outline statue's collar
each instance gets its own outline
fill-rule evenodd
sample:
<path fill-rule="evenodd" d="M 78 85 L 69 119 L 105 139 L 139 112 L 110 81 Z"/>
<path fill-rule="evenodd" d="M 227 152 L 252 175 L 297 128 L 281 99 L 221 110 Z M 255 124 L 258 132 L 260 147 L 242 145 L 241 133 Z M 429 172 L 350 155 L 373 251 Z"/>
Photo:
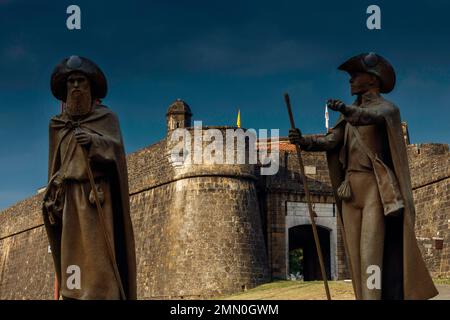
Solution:
<path fill-rule="evenodd" d="M 51 127 L 60 128 L 64 127 L 69 130 L 74 129 L 88 123 L 102 118 L 108 114 L 108 110 L 106 107 L 97 105 L 93 111 L 84 117 L 79 119 L 72 119 L 65 113 L 56 116 L 51 119 Z"/>
<path fill-rule="evenodd" d="M 73 117 L 75 116 L 71 116 L 65 112 L 63 113 L 62 114 L 61 119 L 63 119 L 65 121 L 75 123 L 82 123 L 84 120 L 89 118 L 94 112 L 94 110 L 93 110 L 88 113 L 84 115 Z"/>
<path fill-rule="evenodd" d="M 363 105 L 371 103 L 382 98 L 380 94 L 375 93 L 371 92 L 367 92 L 359 96 L 358 97 L 355 102 L 354 104 L 357 105 Z"/>

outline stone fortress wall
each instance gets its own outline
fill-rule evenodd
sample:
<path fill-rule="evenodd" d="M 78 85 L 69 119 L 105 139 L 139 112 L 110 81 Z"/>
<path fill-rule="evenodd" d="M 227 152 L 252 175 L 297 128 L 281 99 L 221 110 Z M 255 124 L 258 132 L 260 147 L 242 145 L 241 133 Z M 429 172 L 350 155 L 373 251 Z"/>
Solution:
<path fill-rule="evenodd" d="M 417 145 L 409 145 L 408 150 L 411 172 L 412 184 L 416 210 L 416 236 L 419 242 L 422 253 L 429 269 L 433 276 L 446 278 L 450 277 L 450 159 L 449 146 L 444 144 L 421 144 Z"/>
<path fill-rule="evenodd" d="M 127 156 L 129 178 L 131 215 L 135 234 L 138 271 L 138 298 L 145 299 L 202 298 L 241 291 L 269 281 L 270 277 L 256 186 L 255 165 L 177 165 L 170 163 L 171 141 L 165 139 Z M 38 194 L 0 212 L 0 299 L 49 299 L 53 297 L 54 279 L 52 262 L 40 209 L 42 194 Z M 186 107 L 178 100 L 172 107 L 172 116 L 177 114 L 176 107 Z M 174 118 L 168 120 L 169 132 L 174 129 Z M 221 133 L 228 127 L 213 127 Z"/>
<path fill-rule="evenodd" d="M 138 273 L 138 299 L 201 298 L 244 290 L 275 278 L 286 278 L 288 274 L 289 229 L 305 221 L 301 214 L 291 210 L 305 203 L 303 188 L 299 181 L 295 148 L 284 140 L 280 144 L 280 170 L 275 176 L 260 176 L 258 166 L 230 165 L 174 166 L 170 161 L 169 151 L 174 143 L 164 139 L 127 156 L 129 178 L 131 213 L 135 233 Z M 53 266 L 40 210 L 42 194 L 37 194 L 0 212 L 0 299 L 52 299 L 54 284 Z M 416 209 L 416 234 L 427 264 L 433 276 L 450 277 L 449 225 L 450 221 L 449 152 L 448 145 L 436 144 L 408 145 L 408 150 Z M 348 277 L 341 235 L 334 214 L 328 214 L 333 202 L 324 153 L 303 153 L 313 199 L 317 207 L 318 225 L 330 230 L 332 276 L 338 280 Z M 191 113 L 186 104 L 178 100 L 171 106 L 167 115 L 168 131 L 189 126 Z M 228 127 L 213 127 L 222 132 Z"/>
<path fill-rule="evenodd" d="M 152 184 L 143 184 L 143 188 L 139 189 L 132 188 L 131 208 L 136 237 L 139 272 L 138 279 L 140 298 L 201 298 L 240 291 L 270 280 L 261 219 L 256 190 L 255 166 L 249 165 L 169 164 L 170 154 L 173 144 L 168 138 L 158 144 L 158 149 L 142 150 L 150 158 L 156 156 L 157 159 L 143 159 L 142 154 L 136 153 L 132 156 L 142 162 L 153 163 L 147 172 L 150 176 L 164 162 L 164 179 L 160 179 Z M 137 175 L 143 177 L 142 165 L 138 167 Z M 188 156 L 194 153 L 194 143 L 191 150 L 183 152 Z M 214 127 L 219 132 L 223 132 L 227 127 Z M 209 143 L 203 139 L 201 146 L 205 147 Z M 200 134 L 204 135 L 206 131 L 200 130 Z"/>

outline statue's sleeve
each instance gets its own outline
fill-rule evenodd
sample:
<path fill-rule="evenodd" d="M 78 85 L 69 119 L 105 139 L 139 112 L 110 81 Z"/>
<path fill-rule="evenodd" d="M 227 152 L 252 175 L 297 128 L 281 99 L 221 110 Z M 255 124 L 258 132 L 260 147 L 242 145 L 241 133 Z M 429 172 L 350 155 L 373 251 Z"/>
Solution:
<path fill-rule="evenodd" d="M 116 116 L 111 114 L 107 119 L 102 125 L 101 128 L 104 130 L 97 130 L 96 129 L 97 133 L 92 134 L 92 141 L 89 147 L 88 155 L 90 159 L 96 162 L 113 162 L 117 160 L 117 152 L 120 148 L 122 143 L 122 139 L 118 121 Z"/>
<path fill-rule="evenodd" d="M 344 125 L 340 125 L 332 129 L 332 131 L 324 136 L 322 135 L 307 135 L 302 137 L 302 140 L 300 145 L 302 150 L 309 151 L 330 151 L 335 149 L 343 143 L 345 127 Z"/>
<path fill-rule="evenodd" d="M 390 104 L 386 103 L 387 104 L 380 104 L 375 107 L 367 108 L 363 108 L 351 105 L 346 107 L 343 113 L 345 120 L 354 126 L 360 126 L 378 124 L 383 124 L 385 121 L 385 117 L 395 112 L 396 107 Z"/>
<path fill-rule="evenodd" d="M 48 138 L 49 136 L 48 155 L 48 177 L 47 182 L 51 181 L 50 180 L 53 168 L 52 169 L 54 154 L 55 150 L 54 141 L 53 131 L 51 125 L 51 120 L 48 127 L 49 129 L 49 133 Z"/>
<path fill-rule="evenodd" d="M 48 178 L 47 182 L 49 182 L 52 176 L 55 172 L 53 171 L 57 171 L 60 166 L 60 160 L 56 153 L 58 152 L 58 147 L 60 142 L 57 137 L 56 131 L 57 130 L 53 128 L 53 120 L 50 120 L 49 127 L 48 125 L 49 130 L 48 163 Z"/>

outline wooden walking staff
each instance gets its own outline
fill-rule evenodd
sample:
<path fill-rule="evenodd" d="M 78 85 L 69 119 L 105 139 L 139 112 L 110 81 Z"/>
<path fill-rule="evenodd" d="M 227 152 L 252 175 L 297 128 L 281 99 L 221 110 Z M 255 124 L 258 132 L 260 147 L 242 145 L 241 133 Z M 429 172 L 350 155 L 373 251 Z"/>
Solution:
<path fill-rule="evenodd" d="M 321 271 L 322 278 L 324 282 L 324 285 L 327 297 L 327 300 L 331 300 L 331 297 L 324 265 L 324 261 L 321 248 L 318 234 L 316 224 L 314 218 L 314 214 L 310 197 L 310 195 L 304 168 L 303 160 L 302 159 L 300 146 L 297 144 L 295 144 L 298 161 L 306 198 L 313 232 L 314 238 L 315 243 Z M 294 129 L 296 128 L 291 108 L 290 100 L 289 96 L 286 92 L 284 96 L 288 111 L 290 120 L 291 128 Z"/>

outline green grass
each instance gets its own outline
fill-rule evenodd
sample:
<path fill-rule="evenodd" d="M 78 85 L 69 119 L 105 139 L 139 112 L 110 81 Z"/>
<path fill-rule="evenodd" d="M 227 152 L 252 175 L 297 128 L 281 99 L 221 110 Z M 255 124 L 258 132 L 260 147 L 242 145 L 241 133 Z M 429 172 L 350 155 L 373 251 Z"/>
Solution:
<path fill-rule="evenodd" d="M 450 285 L 450 278 L 433 278 L 433 282 L 436 284 L 445 285 Z"/>
<path fill-rule="evenodd" d="M 267 283 L 241 293 L 219 297 L 216 299 L 231 300 L 325 300 L 326 296 L 324 286 L 322 281 L 297 281 L 279 280 L 273 282 Z M 353 288 L 351 282 L 337 281 L 328 281 L 331 294 L 333 300 L 354 300 Z M 450 278 L 445 279 L 435 278 L 433 280 L 435 284 L 444 285 L 450 285 Z"/>
<path fill-rule="evenodd" d="M 312 300 L 319 300 L 326 299 L 326 295 L 323 283 L 322 281 L 295 281 L 281 280 L 265 284 L 259 286 L 241 293 L 220 297 L 218 299 L 231 300 Z M 329 281 L 329 285 L 332 299 L 343 300 L 350 300 L 354 299 L 353 291 L 351 283 L 342 281 Z"/>

